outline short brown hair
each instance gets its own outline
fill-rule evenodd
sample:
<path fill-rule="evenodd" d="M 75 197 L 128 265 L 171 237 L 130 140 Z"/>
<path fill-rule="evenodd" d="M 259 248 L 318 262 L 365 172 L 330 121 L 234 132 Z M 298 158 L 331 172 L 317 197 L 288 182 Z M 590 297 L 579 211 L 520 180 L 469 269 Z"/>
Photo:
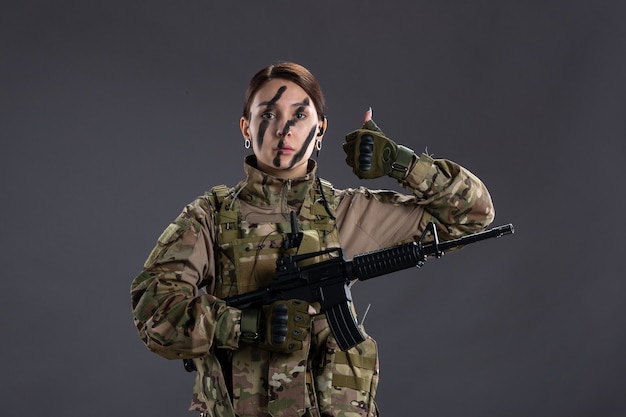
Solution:
<path fill-rule="evenodd" d="M 262 86 L 267 82 L 273 79 L 283 79 L 291 81 L 300 86 L 312 100 L 321 121 L 325 118 L 326 110 L 325 100 L 320 86 L 317 80 L 309 70 L 298 64 L 291 62 L 281 62 L 264 68 L 255 74 L 250 81 L 245 95 L 243 111 L 243 118 L 250 118 L 250 106 L 255 95 Z"/>

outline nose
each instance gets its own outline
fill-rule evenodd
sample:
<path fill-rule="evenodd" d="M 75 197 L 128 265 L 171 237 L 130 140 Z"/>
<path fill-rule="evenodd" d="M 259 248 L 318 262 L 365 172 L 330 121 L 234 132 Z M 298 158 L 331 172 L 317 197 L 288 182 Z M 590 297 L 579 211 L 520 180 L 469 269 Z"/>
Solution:
<path fill-rule="evenodd" d="M 287 137 L 291 136 L 291 128 L 294 124 L 294 120 L 287 120 L 282 127 L 279 127 L 277 131 L 277 136 L 282 137 Z M 279 126 L 281 126 L 280 123 Z"/>

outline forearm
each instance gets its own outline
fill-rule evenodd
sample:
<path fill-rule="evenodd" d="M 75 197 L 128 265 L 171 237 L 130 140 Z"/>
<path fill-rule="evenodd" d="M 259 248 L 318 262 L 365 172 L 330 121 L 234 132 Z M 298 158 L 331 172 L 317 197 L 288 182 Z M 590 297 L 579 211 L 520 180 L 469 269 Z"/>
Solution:
<path fill-rule="evenodd" d="M 366 114 L 363 127 L 347 134 L 343 147 L 346 154 L 346 162 L 358 177 L 364 179 L 376 178 L 386 175 L 396 179 L 416 197 L 416 203 L 426 211 L 420 220 L 420 230 L 424 228 L 429 221 L 435 222 L 443 237 L 455 237 L 484 229 L 493 220 L 494 211 L 490 196 L 485 186 L 478 178 L 456 163 L 444 159 L 434 160 L 426 154 L 417 157 L 413 150 L 397 143 L 385 136 L 378 126 L 371 119 L 371 111 Z"/>
<path fill-rule="evenodd" d="M 181 273 L 160 267 L 146 270 L 134 280 L 131 290 L 133 305 L 133 314 L 140 337 L 149 349 L 169 359 L 194 357 L 207 354 L 212 347 L 235 349 L 238 345 L 240 310 L 229 307 L 221 300 L 207 294 L 197 294 L 198 290 L 192 285 L 180 279 Z"/>
<path fill-rule="evenodd" d="M 227 307 L 225 303 L 211 295 L 204 294 L 203 288 L 210 292 L 214 282 L 214 258 L 213 247 L 215 239 L 212 218 L 204 201 L 199 199 L 188 205 L 172 224 L 165 229 L 145 264 L 143 271 L 132 283 L 131 292 L 133 311 L 135 322 L 141 338 L 150 349 L 167 358 L 189 357 L 207 354 L 212 347 L 237 348 L 239 333 L 239 310 Z"/>
<path fill-rule="evenodd" d="M 495 212 L 490 195 L 483 182 L 468 170 L 451 161 L 443 159 L 435 160 L 423 153 L 413 165 L 405 178 L 400 184 L 419 198 L 416 203 L 424 207 L 425 212 L 420 221 L 422 228 L 430 221 L 434 221 L 442 233 L 442 238 L 452 238 L 482 230 L 490 224 L 493 220 Z"/>

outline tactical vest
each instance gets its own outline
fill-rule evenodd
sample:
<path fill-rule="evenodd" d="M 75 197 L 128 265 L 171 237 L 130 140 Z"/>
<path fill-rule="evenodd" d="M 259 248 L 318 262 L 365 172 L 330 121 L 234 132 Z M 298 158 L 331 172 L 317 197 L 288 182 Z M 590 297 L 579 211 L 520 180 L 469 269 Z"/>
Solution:
<path fill-rule="evenodd" d="M 221 299 L 255 290 L 269 284 L 273 278 L 276 266 L 276 259 L 284 253 L 283 244 L 286 235 L 292 232 L 290 222 L 252 224 L 243 219 L 236 196 L 238 190 L 221 185 L 212 188 L 207 197 L 215 209 L 215 223 L 217 227 L 217 238 L 219 246 L 216 262 L 216 286 L 213 294 Z M 340 247 L 339 237 L 335 226 L 332 184 L 319 178 L 317 186 L 312 186 L 306 196 L 298 214 L 298 225 L 303 234 L 303 239 L 298 249 L 289 249 L 288 254 L 305 254 L 329 248 Z"/>
<path fill-rule="evenodd" d="M 230 353 L 229 363 L 218 364 L 213 356 L 194 360 L 200 371 L 194 388 L 195 394 L 192 409 L 208 411 L 207 415 L 232 415 L 218 394 L 212 398 L 219 390 L 208 389 L 207 380 L 214 387 L 221 386 L 218 377 L 224 370 L 231 380 L 226 384 L 232 387 L 230 394 L 235 413 L 240 416 L 256 416 L 261 411 L 275 417 L 335 415 L 339 414 L 351 417 L 372 417 L 378 414 L 374 401 L 378 380 L 378 356 L 375 342 L 369 337 L 359 345 L 345 352 L 339 350 L 330 332 L 324 314 L 314 317 L 310 337 L 304 341 L 303 349 L 287 356 L 274 355 L 253 345 L 245 345 Z M 221 299 L 255 290 L 271 283 L 274 276 L 277 258 L 285 253 L 283 243 L 287 235 L 292 232 L 290 222 L 251 224 L 243 218 L 237 196 L 239 190 L 221 185 L 213 188 L 205 195 L 213 209 L 219 247 L 216 251 L 216 282 L 213 294 Z M 334 217 L 334 193 L 330 182 L 319 179 L 306 195 L 298 214 L 298 226 L 304 235 L 298 249 L 289 249 L 288 255 L 309 253 L 330 248 L 341 247 Z M 307 262 L 317 262 L 323 259 L 311 259 Z M 227 372 L 223 366 L 231 367 Z"/>

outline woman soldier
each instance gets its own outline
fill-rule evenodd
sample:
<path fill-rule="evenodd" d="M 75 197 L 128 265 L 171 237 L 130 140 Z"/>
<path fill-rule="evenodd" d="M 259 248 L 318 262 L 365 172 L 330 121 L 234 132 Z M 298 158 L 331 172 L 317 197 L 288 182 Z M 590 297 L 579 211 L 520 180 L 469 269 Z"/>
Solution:
<path fill-rule="evenodd" d="M 131 288 L 134 319 L 141 338 L 149 349 L 168 359 L 187 359 L 197 369 L 191 409 L 212 417 L 256 416 L 367 417 L 379 415 L 374 399 L 378 382 L 378 358 L 376 344 L 370 337 L 348 350 L 340 350 L 319 307 L 302 300 L 286 300 L 255 308 L 234 308 L 222 300 L 263 287 L 273 282 L 277 257 L 341 247 L 346 257 L 418 239 L 429 222 L 434 222 L 441 238 L 447 240 L 483 230 L 493 220 L 494 212 L 489 192 L 477 177 L 454 162 L 415 153 L 387 138 L 366 113 L 364 126 L 345 136 L 346 161 L 359 178 L 393 177 L 410 193 L 406 195 L 390 191 L 360 188 L 339 190 L 317 176 L 312 153 L 320 149 L 327 123 L 324 98 L 318 82 L 306 68 L 294 63 L 281 63 L 262 69 L 249 81 L 240 127 L 246 148 L 253 148 L 244 163 L 245 179 L 232 188 L 217 186 L 185 207 L 181 214 L 165 229 Z M 292 229 L 291 212 L 296 213 L 298 231 Z M 294 245 L 292 237 L 299 231 L 302 240 Z"/>

